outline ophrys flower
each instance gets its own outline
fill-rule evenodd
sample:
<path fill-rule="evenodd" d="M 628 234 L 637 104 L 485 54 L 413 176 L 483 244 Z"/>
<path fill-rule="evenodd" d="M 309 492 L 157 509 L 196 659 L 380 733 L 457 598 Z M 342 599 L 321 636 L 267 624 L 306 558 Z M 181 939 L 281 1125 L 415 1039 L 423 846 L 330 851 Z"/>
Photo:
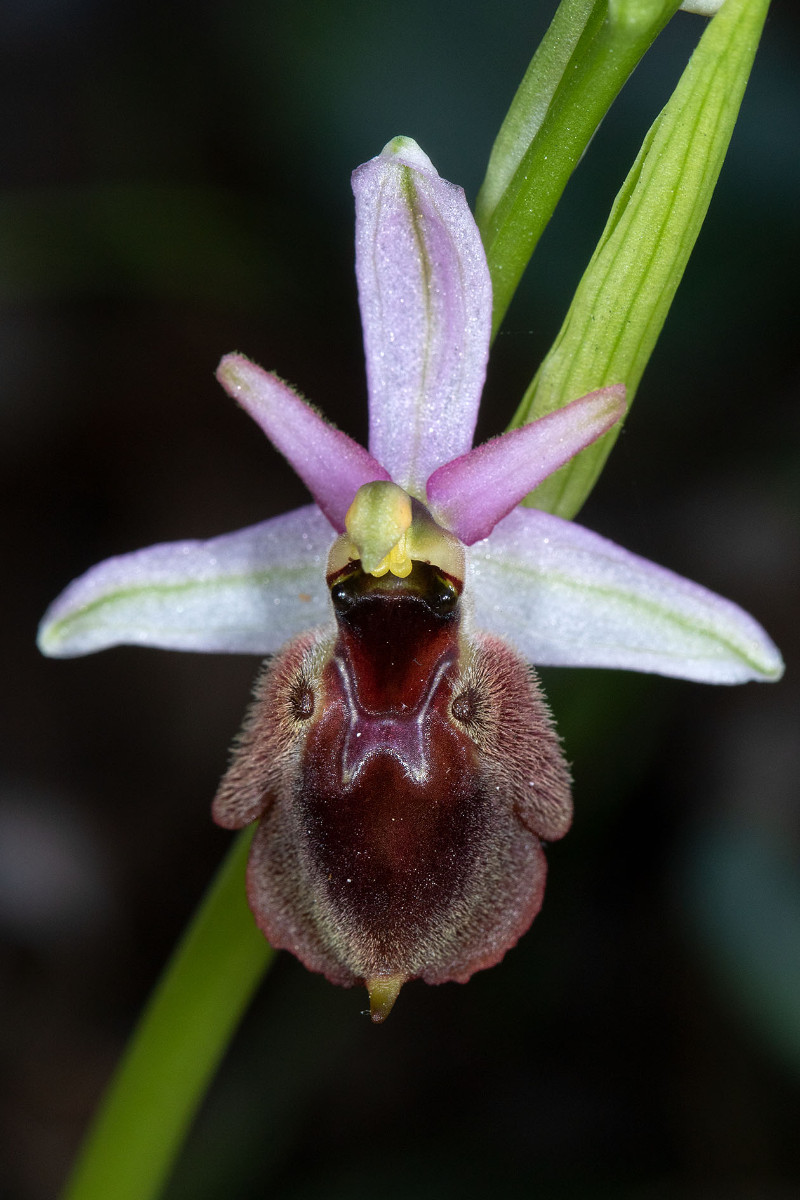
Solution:
<path fill-rule="evenodd" d="M 267 936 L 337 983 L 366 983 L 375 1020 L 384 1018 L 405 979 L 464 980 L 475 970 L 496 963 L 527 927 L 541 904 L 546 869 L 541 843 L 562 836 L 570 822 L 569 774 L 536 678 L 526 663 L 620 667 L 726 684 L 781 675 L 780 655 L 760 627 L 739 608 L 577 526 L 519 503 L 542 480 L 619 419 L 625 409 L 623 384 L 584 396 L 545 418 L 471 450 L 489 343 L 491 288 L 480 239 L 461 190 L 442 180 L 414 142 L 399 137 L 355 173 L 357 269 L 370 399 L 369 452 L 329 425 L 287 385 L 237 354 L 223 359 L 217 376 L 304 479 L 317 504 L 222 538 L 157 546 L 102 563 L 70 586 L 48 611 L 39 638 L 44 653 L 72 656 L 119 643 L 271 655 L 214 807 L 215 818 L 230 829 L 261 819 L 250 861 L 248 888 L 253 913 Z"/>

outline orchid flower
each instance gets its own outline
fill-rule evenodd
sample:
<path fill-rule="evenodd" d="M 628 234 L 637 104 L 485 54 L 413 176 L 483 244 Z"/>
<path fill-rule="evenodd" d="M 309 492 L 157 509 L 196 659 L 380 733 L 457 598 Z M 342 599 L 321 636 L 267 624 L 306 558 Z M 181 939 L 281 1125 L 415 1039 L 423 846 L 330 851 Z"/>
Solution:
<path fill-rule="evenodd" d="M 541 843 L 563 836 L 570 823 L 569 773 L 549 713 L 529 664 L 626 668 L 718 684 L 780 678 L 779 652 L 758 624 L 737 606 L 571 522 L 520 504 L 539 483 L 620 420 L 625 410 L 623 382 L 576 399 L 558 411 L 473 449 L 472 442 L 489 349 L 492 297 L 483 245 L 461 189 L 443 180 L 413 140 L 398 137 L 354 174 L 357 274 L 368 378 L 370 427 L 368 451 L 328 424 L 290 386 L 236 353 L 222 359 L 217 378 L 303 478 L 316 504 L 214 540 L 160 545 L 100 563 L 68 587 L 41 623 L 39 646 L 49 656 L 80 655 L 119 643 L 275 656 L 266 668 L 213 808 L 216 821 L 232 829 L 260 820 L 247 874 L 250 905 L 265 935 L 338 984 L 366 983 L 375 1020 L 384 1019 L 405 979 L 458 980 L 497 962 L 527 928 L 541 905 L 546 870 Z"/>

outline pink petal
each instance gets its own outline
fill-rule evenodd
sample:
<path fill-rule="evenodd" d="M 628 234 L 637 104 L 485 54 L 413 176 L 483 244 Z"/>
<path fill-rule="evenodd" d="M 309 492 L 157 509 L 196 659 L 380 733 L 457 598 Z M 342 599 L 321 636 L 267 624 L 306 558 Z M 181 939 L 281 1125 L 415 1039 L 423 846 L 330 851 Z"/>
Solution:
<path fill-rule="evenodd" d="M 343 533 L 345 515 L 359 487 L 372 481 L 389 479 L 387 472 L 363 447 L 325 421 L 283 381 L 238 354 L 230 354 L 223 358 L 217 371 L 217 378 L 224 388 L 256 421 L 276 448 L 283 454 L 306 485 L 322 511 L 336 530 Z"/>
<path fill-rule="evenodd" d="M 386 467 L 399 485 L 422 499 L 425 481 L 437 467 L 470 449 L 485 373 L 491 322 L 491 285 L 482 244 L 462 190 L 440 178 L 427 157 L 410 138 L 395 138 L 379 156 L 354 171 L 353 186 L 356 202 L 356 264 L 370 400 L 370 452 Z"/>
<path fill-rule="evenodd" d="M 496 524 L 544 479 L 614 425 L 625 413 L 625 387 L 616 385 L 593 392 L 538 420 L 502 435 L 443 465 L 427 480 L 427 497 L 434 517 L 468 546 L 487 537 Z"/>

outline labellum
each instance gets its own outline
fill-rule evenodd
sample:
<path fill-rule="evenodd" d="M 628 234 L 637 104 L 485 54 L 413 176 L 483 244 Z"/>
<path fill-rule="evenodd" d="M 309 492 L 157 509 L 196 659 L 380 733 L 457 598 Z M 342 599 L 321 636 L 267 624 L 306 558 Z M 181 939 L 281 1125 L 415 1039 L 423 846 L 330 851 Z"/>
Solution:
<path fill-rule="evenodd" d="M 292 951 L 306 966 L 340 985 L 366 984 L 374 1022 L 386 1018 L 403 983 L 418 976 L 429 983 L 467 980 L 474 971 L 494 965 L 525 931 L 541 906 L 547 867 L 540 841 L 562 837 L 571 821 L 569 773 L 535 674 L 503 640 L 488 634 L 470 634 L 463 601 L 464 553 L 457 540 L 435 525 L 420 503 L 409 502 L 409 527 L 370 572 L 369 535 L 356 547 L 358 519 L 376 495 L 400 488 L 380 483 L 363 487 L 348 515 L 348 531 L 331 549 L 327 579 L 335 616 L 335 630 L 304 634 L 290 643 L 264 670 L 232 760 L 213 806 L 217 823 L 237 829 L 260 817 L 248 869 L 248 897 L 258 925 L 273 945 Z"/>

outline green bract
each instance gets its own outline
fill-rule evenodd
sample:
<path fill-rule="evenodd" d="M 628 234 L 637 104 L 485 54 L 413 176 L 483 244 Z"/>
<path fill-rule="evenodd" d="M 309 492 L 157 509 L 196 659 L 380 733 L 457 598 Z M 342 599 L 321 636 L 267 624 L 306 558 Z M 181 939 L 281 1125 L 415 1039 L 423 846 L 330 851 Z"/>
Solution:
<path fill-rule="evenodd" d="M 553 25 L 529 69 L 495 145 L 475 214 L 486 249 L 494 296 L 492 333 L 498 330 L 523 271 L 573 171 L 603 117 L 639 60 L 677 8 L 679 0 L 598 0 L 589 7 L 584 0 L 563 0 Z"/>
<path fill-rule="evenodd" d="M 608 222 L 576 293 L 559 334 L 526 393 L 511 424 L 522 424 L 554 410 L 587 391 L 611 383 L 625 383 L 629 406 L 653 350 L 705 216 L 730 141 L 768 7 L 768 0 L 728 0 L 708 25 L 672 97 L 651 128 L 612 209 Z M 527 502 L 569 519 L 575 515 L 590 492 L 619 431 L 619 425 L 536 489 Z"/>

